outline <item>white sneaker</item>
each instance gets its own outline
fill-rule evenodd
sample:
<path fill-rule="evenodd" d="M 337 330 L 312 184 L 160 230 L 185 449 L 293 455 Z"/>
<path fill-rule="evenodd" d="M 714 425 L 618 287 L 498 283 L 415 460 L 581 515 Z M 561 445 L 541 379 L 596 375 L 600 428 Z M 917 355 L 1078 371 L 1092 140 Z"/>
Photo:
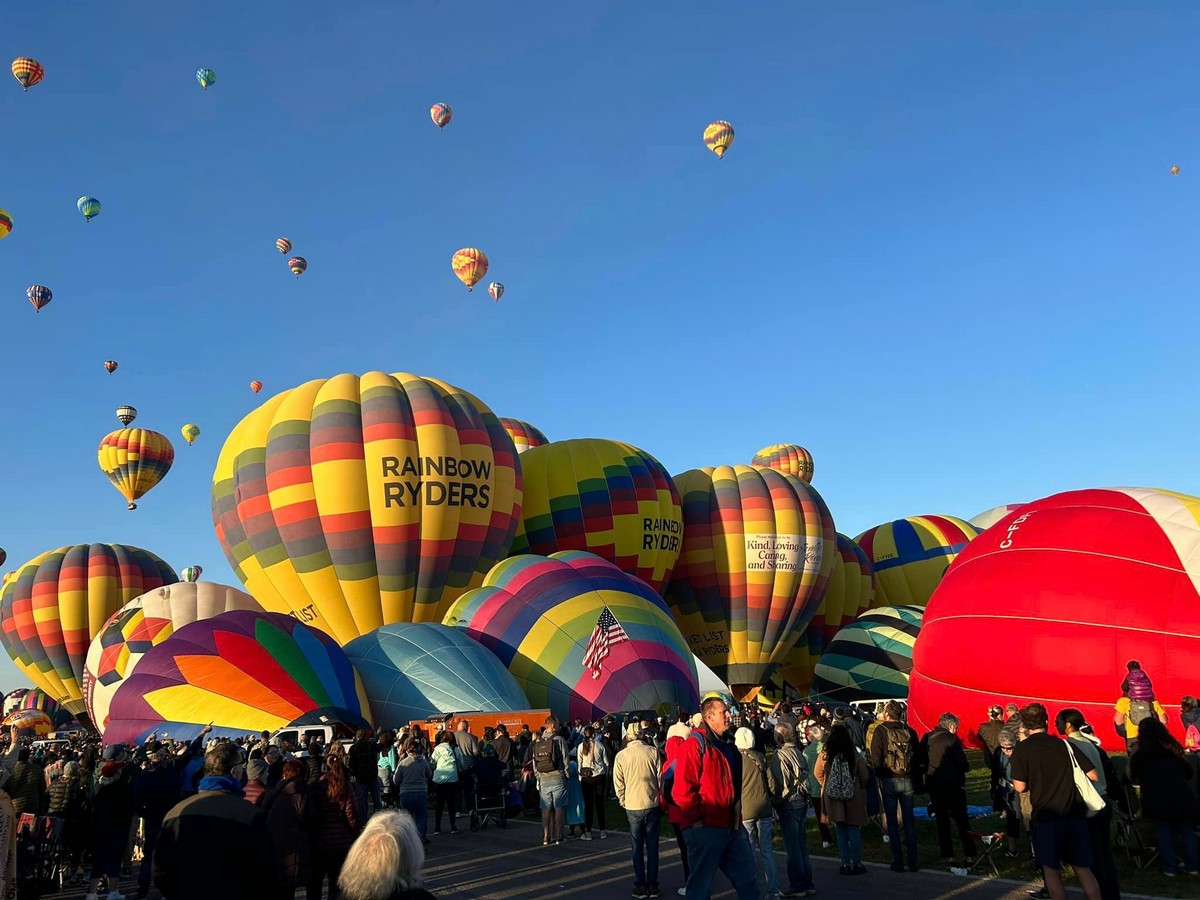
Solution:
<path fill-rule="evenodd" d="M 686 896 L 687 892 L 686 886 L 677 889 L 677 896 Z"/>
<path fill-rule="evenodd" d="M 602 830 L 598 833 L 601 839 L 606 839 L 607 837 L 607 832 L 606 830 Z"/>
<path fill-rule="evenodd" d="M 580 840 L 589 841 L 593 840 L 591 832 L 583 832 L 580 837 Z"/>
<path fill-rule="evenodd" d="M 828 849 L 831 847 L 831 843 L 823 840 L 822 845 L 822 849 Z"/>

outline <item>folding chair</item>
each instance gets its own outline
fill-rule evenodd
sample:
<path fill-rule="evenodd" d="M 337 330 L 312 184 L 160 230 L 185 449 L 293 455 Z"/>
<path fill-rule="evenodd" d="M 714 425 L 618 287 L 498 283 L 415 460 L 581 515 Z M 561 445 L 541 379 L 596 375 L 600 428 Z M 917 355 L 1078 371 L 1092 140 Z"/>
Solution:
<path fill-rule="evenodd" d="M 1117 802 L 1114 811 L 1116 830 L 1114 846 L 1124 850 L 1128 860 L 1132 862 L 1137 870 L 1145 870 L 1155 863 L 1159 856 L 1154 829 L 1151 824 L 1141 817 L 1140 796 L 1136 786 L 1127 780 L 1125 765 L 1116 765 L 1119 759 L 1123 764 L 1125 759 L 1113 758 L 1118 778 Z"/>
<path fill-rule="evenodd" d="M 999 877 L 1000 873 L 991 855 L 1006 845 L 1004 832 L 992 832 L 970 831 L 968 832 L 982 847 L 982 851 L 976 858 L 974 863 L 969 867 L 969 871 L 973 873 L 986 861 L 995 876 Z"/>

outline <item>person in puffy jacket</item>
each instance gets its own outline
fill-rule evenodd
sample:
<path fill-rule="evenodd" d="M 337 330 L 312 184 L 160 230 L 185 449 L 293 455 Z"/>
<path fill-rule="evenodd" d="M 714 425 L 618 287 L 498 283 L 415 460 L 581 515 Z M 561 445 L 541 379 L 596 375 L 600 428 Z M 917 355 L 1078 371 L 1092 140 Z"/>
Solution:
<path fill-rule="evenodd" d="M 332 756 L 327 763 L 327 771 L 317 783 L 308 786 L 305 802 L 305 824 L 310 837 L 310 870 L 306 893 L 311 897 L 321 897 L 325 880 L 329 882 L 328 900 L 337 900 L 339 893 L 337 880 L 349 849 L 363 827 L 358 803 L 351 785 L 348 771 L 338 758 Z"/>
<path fill-rule="evenodd" d="M 684 833 L 691 870 L 685 895 L 691 900 L 707 900 L 718 868 L 735 887 L 739 900 L 756 900 L 759 896 L 753 849 L 736 813 L 742 787 L 742 758 L 736 748 L 723 739 L 730 726 L 731 712 L 720 697 L 708 697 L 701 706 L 701 721 L 678 751 L 671 795 L 687 825 Z"/>
<path fill-rule="evenodd" d="M 17 818 L 26 813 L 40 815 L 47 806 L 47 788 L 45 775 L 41 765 L 31 760 L 29 748 L 22 746 L 18 753 L 18 758 L 5 788 L 12 800 Z"/>
<path fill-rule="evenodd" d="M 807 845 L 806 824 L 809 800 L 808 781 L 810 774 L 806 760 L 797 742 L 795 719 L 791 721 L 781 721 L 774 727 L 773 740 L 777 748 L 770 764 L 775 779 L 773 802 L 778 814 L 786 854 L 789 887 L 784 896 L 795 896 L 815 890 L 812 867 Z"/>
<path fill-rule="evenodd" d="M 267 790 L 266 780 L 268 775 L 268 765 L 264 759 L 259 758 L 249 760 L 246 764 L 247 781 L 244 787 L 244 799 L 255 805 L 261 805 Z"/>
<path fill-rule="evenodd" d="M 779 788 L 763 754 L 755 748 L 755 734 L 749 727 L 738 728 L 735 734 L 735 743 L 742 757 L 742 778 L 741 811 L 742 824 L 752 844 L 758 846 L 768 895 L 779 894 L 779 884 L 773 846 L 773 812 L 772 797 Z"/>
<path fill-rule="evenodd" d="M 168 812 L 182 799 L 181 779 L 184 771 L 195 756 L 203 759 L 200 752 L 204 736 L 212 730 L 207 726 L 185 749 L 180 755 L 172 756 L 161 742 L 152 737 L 144 746 L 148 756 L 146 768 L 134 775 L 132 783 L 135 813 L 143 818 L 143 856 L 138 875 L 138 898 L 148 897 L 152 878 L 152 861 L 163 821 Z"/>
<path fill-rule="evenodd" d="M 444 731 L 438 735 L 438 742 L 432 754 L 435 821 L 434 835 L 440 834 L 443 810 L 448 806 L 449 812 L 449 830 L 451 834 L 458 833 L 456 821 L 460 776 L 465 761 L 452 733 Z"/>
<path fill-rule="evenodd" d="M 269 790 L 262 804 L 273 849 L 277 878 L 276 888 L 271 896 L 272 900 L 293 900 L 297 888 L 307 885 L 310 866 L 310 839 L 304 824 L 304 812 L 307 785 L 304 760 L 292 759 L 283 762 L 280 781 Z"/>
<path fill-rule="evenodd" d="M 660 782 L 663 787 L 660 796 L 660 809 L 672 826 L 678 850 L 680 854 L 685 884 L 690 875 L 690 869 L 683 829 L 689 825 L 680 807 L 675 803 L 671 795 L 671 789 L 675 772 L 675 763 L 679 749 L 690 734 L 692 729 L 684 723 L 677 723 L 669 729 L 664 749 L 665 756 L 662 764 Z"/>

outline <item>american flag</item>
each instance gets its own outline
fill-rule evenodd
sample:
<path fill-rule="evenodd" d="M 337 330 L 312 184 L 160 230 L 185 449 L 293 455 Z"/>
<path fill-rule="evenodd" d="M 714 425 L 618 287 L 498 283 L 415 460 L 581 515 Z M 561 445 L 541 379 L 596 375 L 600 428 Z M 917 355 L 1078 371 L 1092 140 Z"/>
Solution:
<path fill-rule="evenodd" d="M 629 640 L 628 635 L 607 606 L 605 606 L 590 637 L 583 659 L 583 667 L 591 669 L 592 679 L 598 679 L 601 674 L 601 663 L 608 655 L 613 644 Z"/>

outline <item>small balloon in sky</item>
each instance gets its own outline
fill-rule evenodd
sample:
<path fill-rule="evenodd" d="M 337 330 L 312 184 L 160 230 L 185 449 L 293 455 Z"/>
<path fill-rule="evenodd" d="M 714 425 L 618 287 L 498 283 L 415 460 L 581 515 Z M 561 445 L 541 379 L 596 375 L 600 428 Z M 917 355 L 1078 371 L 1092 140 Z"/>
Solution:
<path fill-rule="evenodd" d="M 430 110 L 430 115 L 433 122 L 441 129 L 451 121 L 453 113 L 451 108 L 448 104 L 439 102 L 434 104 Z"/>
<path fill-rule="evenodd" d="M 206 89 L 215 82 L 215 72 L 209 68 L 199 68 L 196 73 L 196 79 L 205 91 Z"/>
<path fill-rule="evenodd" d="M 256 394 L 260 392 L 263 387 L 263 383 L 258 380 L 254 380 L 250 382 L 250 388 L 252 392 Z"/>
<path fill-rule="evenodd" d="M 118 362 L 114 360 L 107 360 L 104 364 L 105 370 L 110 374 L 114 373 L 119 366 Z"/>
<path fill-rule="evenodd" d="M 292 273 L 298 278 L 306 271 L 308 264 L 305 258 L 297 256 L 288 260 L 288 265 Z"/>
<path fill-rule="evenodd" d="M 203 572 L 203 567 L 196 565 L 184 567 L 180 574 L 182 581 L 188 583 L 195 583 L 199 579 Z"/>
<path fill-rule="evenodd" d="M 102 439 L 98 451 L 98 465 L 113 485 L 127 499 L 129 511 L 137 508 L 136 501 L 158 484 L 170 470 L 174 459 L 174 448 L 164 435 L 151 430 L 139 428 L 123 428 L 111 432 Z"/>
<path fill-rule="evenodd" d="M 133 407 L 129 405 L 123 405 L 117 409 L 115 414 L 117 418 L 123 425 L 128 426 L 131 422 L 135 420 L 138 414 L 137 410 Z"/>
<path fill-rule="evenodd" d="M 1173 176 L 1177 176 L 1181 171 L 1180 166 L 1175 165 L 1170 168 L 1170 172 Z"/>
<path fill-rule="evenodd" d="M 188 423 L 181 428 L 181 433 L 187 442 L 189 446 L 193 444 L 194 440 L 201 434 L 201 430 L 196 424 Z"/>
<path fill-rule="evenodd" d="M 7 211 L 0 209 L 0 240 L 7 236 L 11 233 L 13 226 L 13 220 L 11 216 Z"/>
<path fill-rule="evenodd" d="M 732 144 L 735 136 L 733 126 L 727 121 L 719 120 L 708 125 L 705 129 L 703 136 L 706 146 L 721 159 Z"/>
<path fill-rule="evenodd" d="M 77 202 L 77 207 L 81 214 L 85 217 L 85 221 L 90 222 L 90 219 L 98 215 L 101 211 L 101 203 L 95 198 L 87 196 L 81 196 Z"/>
<path fill-rule="evenodd" d="M 13 75 L 22 85 L 25 92 L 30 87 L 41 82 L 44 76 L 44 68 L 38 61 L 27 57 L 18 57 L 13 62 L 11 67 Z"/>
<path fill-rule="evenodd" d="M 476 248 L 463 248 L 454 253 L 452 260 L 452 269 L 454 273 L 467 287 L 468 291 L 472 291 L 474 285 L 480 281 L 486 274 L 489 264 L 488 259 L 484 252 Z"/>
<path fill-rule="evenodd" d="M 275 245 L 281 254 L 286 254 L 291 251 L 293 244 L 287 237 L 281 237 L 276 240 Z"/>
<path fill-rule="evenodd" d="M 498 301 L 503 296 L 505 289 L 504 285 L 497 281 L 488 285 L 488 292 L 494 301 Z"/>
<path fill-rule="evenodd" d="M 27 297 L 37 312 L 51 302 L 53 296 L 52 292 L 48 287 L 41 285 L 31 285 L 27 290 Z"/>

